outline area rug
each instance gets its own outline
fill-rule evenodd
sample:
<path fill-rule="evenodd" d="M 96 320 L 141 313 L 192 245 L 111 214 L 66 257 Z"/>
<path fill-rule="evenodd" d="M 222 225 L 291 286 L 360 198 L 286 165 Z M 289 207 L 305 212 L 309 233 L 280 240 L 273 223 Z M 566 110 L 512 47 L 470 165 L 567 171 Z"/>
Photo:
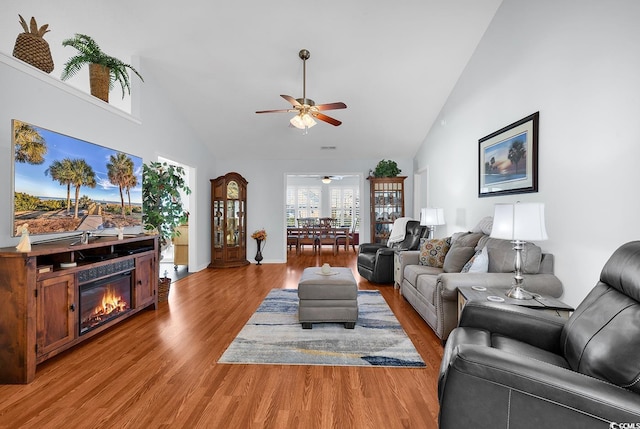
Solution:
<path fill-rule="evenodd" d="M 312 329 L 302 329 L 298 319 L 298 298 L 296 289 L 272 289 L 265 299 L 221 357 L 217 363 L 316 365 L 341 366 L 425 367 L 425 364 L 384 299 L 378 291 L 358 291 L 359 314 L 355 329 L 345 329 L 343 323 L 314 323 Z"/>

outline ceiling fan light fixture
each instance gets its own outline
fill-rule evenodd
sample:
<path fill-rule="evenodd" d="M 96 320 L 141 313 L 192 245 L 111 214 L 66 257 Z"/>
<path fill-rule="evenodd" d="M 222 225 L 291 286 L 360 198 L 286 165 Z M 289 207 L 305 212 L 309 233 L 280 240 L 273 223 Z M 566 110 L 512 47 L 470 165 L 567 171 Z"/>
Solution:
<path fill-rule="evenodd" d="M 294 98 L 291 96 L 281 94 L 281 97 L 288 101 L 291 105 L 291 109 L 261 110 L 255 112 L 259 114 L 265 113 L 286 112 L 298 111 L 297 115 L 290 119 L 291 126 L 304 130 L 307 135 L 307 130 L 312 127 L 317 123 L 313 118 L 338 127 L 342 122 L 321 112 L 329 110 L 348 108 L 346 104 L 342 102 L 335 102 L 316 105 L 314 101 L 306 97 L 306 60 L 310 59 L 310 54 L 308 50 L 304 49 L 299 52 L 299 56 L 303 61 L 303 96 L 300 98 Z"/>
<path fill-rule="evenodd" d="M 316 125 L 316 121 L 309 114 L 305 113 L 306 114 L 300 114 L 296 115 L 290 120 L 290 124 L 295 127 L 299 129 L 311 128 Z"/>
<path fill-rule="evenodd" d="M 328 176 L 324 176 L 322 179 L 322 183 L 326 184 L 330 184 L 331 182 L 331 178 Z"/>
<path fill-rule="evenodd" d="M 316 125 L 316 121 L 312 118 L 312 116 L 307 113 L 306 112 L 303 116 L 302 114 L 302 120 L 305 126 L 309 128 L 314 127 L 312 126 Z"/>

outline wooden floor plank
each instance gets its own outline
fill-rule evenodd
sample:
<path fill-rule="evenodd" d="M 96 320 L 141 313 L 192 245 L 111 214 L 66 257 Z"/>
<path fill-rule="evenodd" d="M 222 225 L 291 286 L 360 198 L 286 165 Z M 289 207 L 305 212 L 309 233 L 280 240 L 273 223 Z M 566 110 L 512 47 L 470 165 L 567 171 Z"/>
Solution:
<path fill-rule="evenodd" d="M 34 382 L 28 385 L 0 385 L 0 428 L 107 428 L 118 427 L 141 428 L 281 428 L 436 428 L 438 409 L 436 387 L 442 348 L 439 340 L 420 317 L 391 285 L 373 285 L 357 274 L 355 253 L 341 251 L 335 256 L 326 250 L 316 256 L 308 248 L 301 256 L 290 251 L 288 264 L 251 265 L 232 269 L 208 269 L 190 275 L 172 284 L 168 303 L 161 304 L 158 310 L 144 311 L 99 335 L 39 365 Z M 220 357 L 272 288 L 295 288 L 304 268 L 325 263 L 352 268 L 360 289 L 379 290 L 425 361 L 427 368 L 328 367 L 299 365 L 260 365 L 216 364 Z"/>

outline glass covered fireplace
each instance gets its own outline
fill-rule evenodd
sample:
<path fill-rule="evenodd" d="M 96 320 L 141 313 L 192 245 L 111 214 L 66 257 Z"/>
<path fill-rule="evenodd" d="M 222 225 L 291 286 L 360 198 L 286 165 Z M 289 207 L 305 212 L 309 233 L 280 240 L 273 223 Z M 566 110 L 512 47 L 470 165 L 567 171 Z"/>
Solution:
<path fill-rule="evenodd" d="M 79 311 L 80 315 L 79 334 L 82 335 L 118 317 L 131 310 L 132 300 L 132 279 L 131 272 L 126 272 L 85 284 L 80 286 Z"/>

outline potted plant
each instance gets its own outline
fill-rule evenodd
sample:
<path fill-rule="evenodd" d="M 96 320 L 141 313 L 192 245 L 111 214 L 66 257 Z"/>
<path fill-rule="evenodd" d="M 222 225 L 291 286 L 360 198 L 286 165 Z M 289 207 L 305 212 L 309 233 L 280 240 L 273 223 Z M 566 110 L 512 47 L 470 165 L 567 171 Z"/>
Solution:
<path fill-rule="evenodd" d="M 382 159 L 377 165 L 374 171 L 374 175 L 376 178 L 389 177 L 396 177 L 401 171 L 397 166 L 397 162 L 390 160 L 386 160 Z"/>
<path fill-rule="evenodd" d="M 134 73 L 143 81 L 144 81 L 139 72 L 132 66 L 104 53 L 92 38 L 83 34 L 75 34 L 74 38 L 67 39 L 62 42 L 62 46 L 71 46 L 77 50 L 78 54 L 72 57 L 65 63 L 61 77 L 62 81 L 74 76 L 84 65 L 89 64 L 91 94 L 96 97 L 108 103 L 109 90 L 113 88 L 115 82 L 120 83 L 123 99 L 125 95 L 125 88 L 130 95 L 130 82 L 127 68 Z"/>
<path fill-rule="evenodd" d="M 160 237 L 158 261 L 161 257 L 162 249 L 170 242 L 171 238 L 180 235 L 177 227 L 185 223 L 188 219 L 188 213 L 184 210 L 181 198 L 180 190 L 188 196 L 191 192 L 184 179 L 184 168 L 180 166 L 174 166 L 164 162 L 153 162 L 143 165 L 143 175 L 142 194 L 143 216 L 144 229 L 149 232 L 158 233 Z M 167 277 L 165 271 L 165 277 L 159 279 L 158 288 L 158 301 L 167 301 L 171 280 Z"/>

